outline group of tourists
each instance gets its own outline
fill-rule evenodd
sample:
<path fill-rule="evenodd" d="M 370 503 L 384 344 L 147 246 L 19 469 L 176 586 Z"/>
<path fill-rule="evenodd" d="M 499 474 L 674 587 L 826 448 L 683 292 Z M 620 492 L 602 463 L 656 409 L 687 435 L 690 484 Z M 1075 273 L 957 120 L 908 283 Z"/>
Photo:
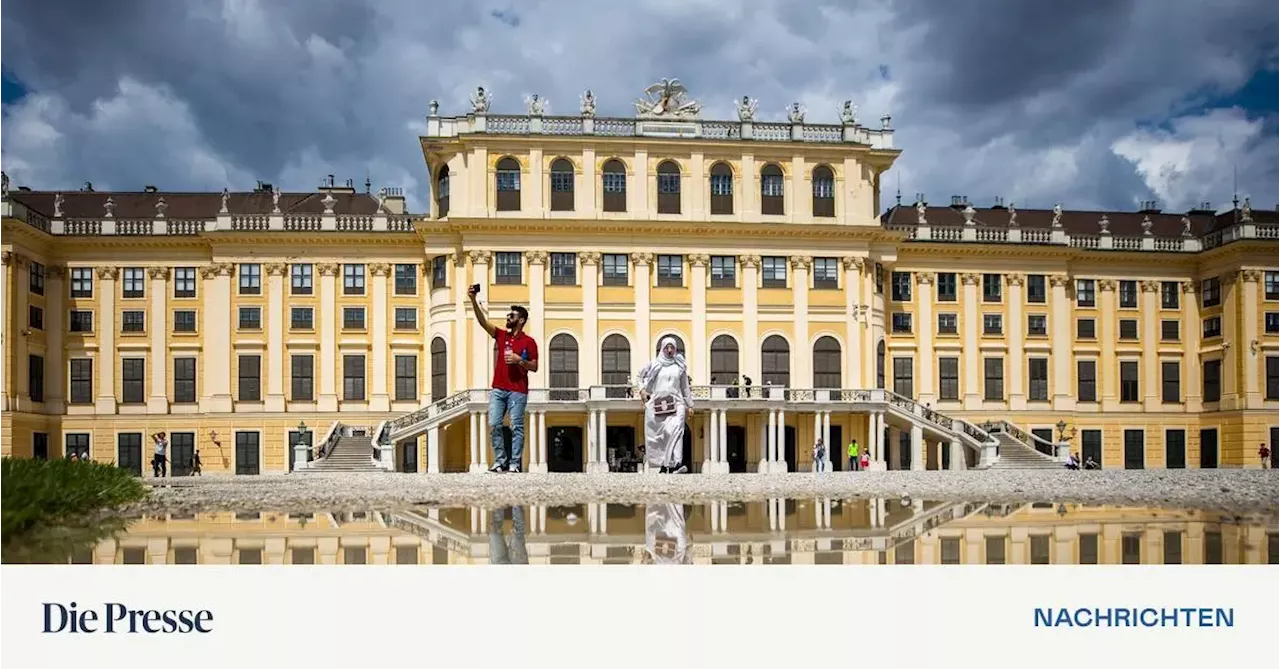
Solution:
<path fill-rule="evenodd" d="M 856 438 L 851 438 L 847 446 L 847 454 L 850 465 L 850 471 L 868 470 L 869 466 L 869 454 L 861 449 Z M 831 470 L 831 464 L 828 458 L 827 448 L 822 437 L 818 436 L 813 447 L 813 472 L 819 473 Z"/>

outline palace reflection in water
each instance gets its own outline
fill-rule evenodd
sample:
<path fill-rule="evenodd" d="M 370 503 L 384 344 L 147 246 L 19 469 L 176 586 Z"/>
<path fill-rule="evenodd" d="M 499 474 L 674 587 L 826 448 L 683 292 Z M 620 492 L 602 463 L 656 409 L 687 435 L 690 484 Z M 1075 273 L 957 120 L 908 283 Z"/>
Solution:
<path fill-rule="evenodd" d="M 711 564 L 1277 564 L 1277 521 L 1274 515 L 1241 517 L 1209 512 L 1149 508 L 1052 504 L 943 503 L 912 500 L 773 499 L 765 501 L 635 505 L 595 503 L 563 506 L 530 506 L 498 508 L 411 508 L 406 510 L 303 514 L 231 512 L 141 517 L 114 537 L 74 552 L 69 561 L 84 564 L 629 564 L 662 563 Z"/>

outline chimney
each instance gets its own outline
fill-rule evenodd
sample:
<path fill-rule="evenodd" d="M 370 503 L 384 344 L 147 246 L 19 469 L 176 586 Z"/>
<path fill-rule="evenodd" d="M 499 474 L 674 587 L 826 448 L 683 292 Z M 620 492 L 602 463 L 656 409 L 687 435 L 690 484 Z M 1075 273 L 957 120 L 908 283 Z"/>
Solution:
<path fill-rule="evenodd" d="M 268 193 L 273 191 L 273 187 L 270 183 L 258 180 L 254 192 L 263 193 Z"/>
<path fill-rule="evenodd" d="M 994 210 L 1004 210 L 1005 208 L 1003 197 L 999 196 L 995 196 L 995 202 L 991 208 Z"/>
<path fill-rule="evenodd" d="M 1213 215 L 1215 212 L 1210 201 L 1200 202 L 1197 207 L 1193 208 L 1187 212 L 1187 215 Z"/>
<path fill-rule="evenodd" d="M 1162 212 L 1156 200 L 1147 200 L 1140 203 L 1138 214 L 1158 214 Z"/>
<path fill-rule="evenodd" d="M 386 201 L 385 206 L 388 213 L 393 214 L 404 214 L 406 209 L 405 198 L 403 194 L 403 189 L 399 187 L 386 187 Z"/>
<path fill-rule="evenodd" d="M 330 174 L 320 187 L 319 192 L 325 193 L 348 194 L 354 194 L 355 190 L 353 185 L 350 180 L 346 181 L 345 185 L 338 185 L 335 179 L 334 175 Z"/>
<path fill-rule="evenodd" d="M 145 193 L 158 193 L 158 188 L 153 185 L 147 185 L 143 187 Z"/>
<path fill-rule="evenodd" d="M 962 209 L 969 205 L 968 197 L 964 195 L 953 195 L 951 198 L 951 202 L 950 206 L 953 208 Z"/>

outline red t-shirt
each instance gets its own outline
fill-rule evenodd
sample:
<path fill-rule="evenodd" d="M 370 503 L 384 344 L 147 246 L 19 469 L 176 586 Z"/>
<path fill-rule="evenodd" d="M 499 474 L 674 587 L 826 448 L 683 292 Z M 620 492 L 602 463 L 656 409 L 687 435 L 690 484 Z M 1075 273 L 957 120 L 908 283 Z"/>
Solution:
<path fill-rule="evenodd" d="M 498 327 L 495 332 L 495 363 L 492 385 L 494 389 L 525 393 L 529 393 L 528 371 L 519 365 L 505 363 L 505 351 L 508 341 L 513 352 L 531 363 L 538 359 L 538 350 L 535 340 L 522 332 L 513 337 L 504 329 Z"/>

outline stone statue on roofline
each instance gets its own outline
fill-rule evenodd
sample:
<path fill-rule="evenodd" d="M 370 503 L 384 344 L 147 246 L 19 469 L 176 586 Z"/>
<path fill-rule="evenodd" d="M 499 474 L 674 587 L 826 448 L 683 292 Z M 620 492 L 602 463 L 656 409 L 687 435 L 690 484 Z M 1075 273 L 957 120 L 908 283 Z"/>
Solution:
<path fill-rule="evenodd" d="M 230 194 L 228 189 L 224 188 L 221 195 L 221 200 L 219 214 L 225 214 L 229 213 L 229 198 Z"/>
<path fill-rule="evenodd" d="M 1252 210 L 1250 198 L 1246 197 L 1243 202 L 1241 214 L 1241 220 L 1247 222 L 1252 221 Z"/>
<path fill-rule="evenodd" d="M 469 99 L 474 114 L 487 114 L 489 110 L 492 99 L 492 94 L 486 91 L 483 86 L 478 86 L 475 93 Z"/>
<path fill-rule="evenodd" d="M 858 106 L 853 104 L 852 100 L 845 100 L 841 112 L 841 120 L 844 125 L 856 125 L 858 121 L 857 116 Z"/>
<path fill-rule="evenodd" d="M 638 99 L 635 104 L 637 116 L 646 117 L 677 117 L 692 118 L 698 115 L 702 107 L 701 103 L 690 98 L 687 88 L 677 79 L 664 79 L 647 87 L 644 92 L 646 97 Z"/>
<path fill-rule="evenodd" d="M 1054 205 L 1051 227 L 1057 229 L 1062 227 L 1063 206 L 1060 202 Z"/>
<path fill-rule="evenodd" d="M 272 213 L 277 214 L 281 213 L 280 204 L 281 191 L 278 186 L 272 189 L 272 200 L 273 206 Z"/>
<path fill-rule="evenodd" d="M 54 203 L 54 218 L 61 218 L 64 214 L 63 206 L 64 206 L 65 199 L 63 194 L 59 192 L 55 194 Z"/>
<path fill-rule="evenodd" d="M 788 109 L 788 119 L 791 124 L 800 124 L 804 123 L 806 111 L 808 111 L 798 102 L 793 102 Z"/>
<path fill-rule="evenodd" d="M 547 103 L 546 99 L 539 96 L 536 92 L 526 99 L 527 111 L 529 116 L 543 116 L 547 108 Z"/>
<path fill-rule="evenodd" d="M 916 201 L 915 207 L 917 214 L 917 221 L 918 225 L 927 225 L 927 220 L 926 216 L 927 208 L 923 198 Z"/>
<path fill-rule="evenodd" d="M 594 117 L 596 113 L 596 102 L 595 97 L 590 89 L 587 89 L 581 97 L 581 116 L 589 118 Z"/>
<path fill-rule="evenodd" d="M 1008 227 L 1013 228 L 1019 227 L 1017 220 L 1017 212 L 1015 203 L 1011 201 L 1008 206 L 1009 218 Z"/>
<path fill-rule="evenodd" d="M 754 121 L 755 116 L 757 109 L 758 102 L 745 95 L 740 100 L 736 102 L 736 108 L 739 121 L 744 123 Z"/>
<path fill-rule="evenodd" d="M 1193 236 L 1191 230 L 1192 222 L 1189 216 L 1183 215 L 1181 221 L 1183 228 L 1181 233 L 1183 238 L 1188 238 Z"/>

